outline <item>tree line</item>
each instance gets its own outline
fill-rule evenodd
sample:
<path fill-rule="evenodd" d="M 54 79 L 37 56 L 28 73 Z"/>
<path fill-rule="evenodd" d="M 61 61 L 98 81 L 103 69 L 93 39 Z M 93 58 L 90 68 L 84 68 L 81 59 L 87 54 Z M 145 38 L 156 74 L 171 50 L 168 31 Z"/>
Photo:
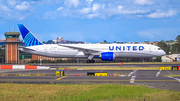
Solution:
<path fill-rule="evenodd" d="M 178 35 L 175 40 L 177 41 L 171 40 L 165 41 L 163 40 L 159 42 L 158 41 L 158 46 L 165 51 L 167 55 L 170 54 L 176 54 L 180 53 L 180 35 Z"/>

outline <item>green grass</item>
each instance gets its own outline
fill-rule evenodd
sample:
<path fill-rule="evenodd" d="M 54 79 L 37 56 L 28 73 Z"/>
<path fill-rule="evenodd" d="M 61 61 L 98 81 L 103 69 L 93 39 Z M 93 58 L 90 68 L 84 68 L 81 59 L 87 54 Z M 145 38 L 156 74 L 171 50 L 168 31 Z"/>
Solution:
<path fill-rule="evenodd" d="M 161 90 L 157 89 L 153 89 L 142 86 L 133 85 L 113 84 L 55 84 L 16 84 L 6 83 L 4 84 L 0 84 L 0 101 L 27 101 L 78 101 L 88 101 L 89 98 L 90 100 L 91 101 L 143 101 L 145 97 L 147 101 L 179 101 L 180 99 L 180 92 L 176 91 Z"/>
<path fill-rule="evenodd" d="M 176 74 L 178 75 L 173 75 L 169 74 L 171 75 L 164 75 L 167 76 L 176 77 L 180 77 L 180 75 Z"/>

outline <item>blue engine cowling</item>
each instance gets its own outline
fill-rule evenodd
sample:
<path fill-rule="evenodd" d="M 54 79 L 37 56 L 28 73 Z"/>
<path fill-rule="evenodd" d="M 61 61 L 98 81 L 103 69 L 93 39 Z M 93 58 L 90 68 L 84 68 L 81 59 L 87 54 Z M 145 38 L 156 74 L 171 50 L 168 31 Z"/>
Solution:
<path fill-rule="evenodd" d="M 101 60 L 106 61 L 111 61 L 115 60 L 115 54 L 112 52 L 105 52 L 100 54 Z"/>

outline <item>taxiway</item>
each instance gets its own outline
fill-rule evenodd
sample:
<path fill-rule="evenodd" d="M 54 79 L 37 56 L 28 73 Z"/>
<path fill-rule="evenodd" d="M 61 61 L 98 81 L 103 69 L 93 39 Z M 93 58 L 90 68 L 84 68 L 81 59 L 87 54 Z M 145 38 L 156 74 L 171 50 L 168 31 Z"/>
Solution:
<path fill-rule="evenodd" d="M 176 90 L 180 91 L 180 77 L 172 77 L 169 75 L 180 75 L 180 71 L 176 70 L 178 71 L 169 70 L 171 71 L 165 70 L 119 70 L 65 70 L 65 76 L 55 76 L 56 70 L 6 70 L 2 71 L 1 69 L 0 74 L 17 74 L 19 73 L 24 75 L 20 76 L 0 76 L 0 82 L 3 83 L 11 82 L 14 83 L 30 83 L 47 84 L 54 83 L 52 84 L 63 83 L 68 83 L 72 84 L 77 83 L 123 83 L 128 84 L 143 85 L 148 87 L 161 89 Z M 107 72 L 108 76 L 107 77 L 87 76 L 87 72 Z M 54 76 L 25 76 L 25 74 L 38 74 L 36 73 L 43 74 L 54 74 Z M 79 76 L 74 76 L 77 75 Z"/>

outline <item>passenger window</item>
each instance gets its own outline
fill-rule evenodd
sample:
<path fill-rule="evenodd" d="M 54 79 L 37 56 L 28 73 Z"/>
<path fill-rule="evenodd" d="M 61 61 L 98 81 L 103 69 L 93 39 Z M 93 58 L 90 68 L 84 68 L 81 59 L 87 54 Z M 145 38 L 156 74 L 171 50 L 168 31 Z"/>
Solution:
<path fill-rule="evenodd" d="M 161 48 L 158 48 L 158 50 L 161 50 Z"/>

